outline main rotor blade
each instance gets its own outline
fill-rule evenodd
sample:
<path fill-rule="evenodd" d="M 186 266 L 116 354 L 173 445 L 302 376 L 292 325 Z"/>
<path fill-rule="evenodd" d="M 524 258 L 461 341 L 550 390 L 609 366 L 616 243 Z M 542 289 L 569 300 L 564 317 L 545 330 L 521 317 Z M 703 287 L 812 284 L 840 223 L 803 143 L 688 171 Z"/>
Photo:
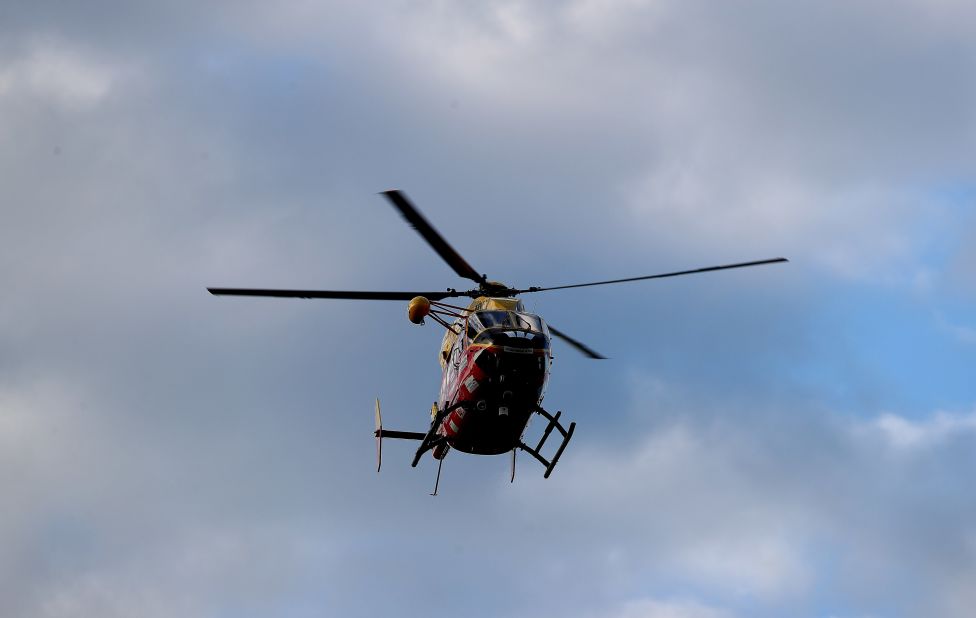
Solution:
<path fill-rule="evenodd" d="M 549 331 L 575 348 L 583 354 L 592 359 L 606 359 L 606 358 L 579 341 L 574 339 L 553 327 L 551 324 L 548 324 Z"/>
<path fill-rule="evenodd" d="M 691 270 L 680 271 L 644 276 L 578 284 L 548 287 L 532 287 L 527 289 L 515 290 L 515 294 L 565 289 L 611 284 L 644 280 L 655 279 L 722 270 L 755 266 L 790 261 L 785 258 L 780 257 L 771 259 L 700 268 Z"/>
<path fill-rule="evenodd" d="M 423 296 L 431 300 L 440 300 L 445 298 L 461 296 L 466 294 L 454 291 L 436 292 L 357 291 L 294 290 L 276 289 L 217 288 L 207 288 L 212 295 L 244 296 L 273 297 L 339 299 L 368 300 L 410 300 L 417 296 Z"/>
<path fill-rule="evenodd" d="M 478 283 L 482 283 L 484 278 L 459 255 L 411 203 L 403 193 L 398 190 L 389 190 L 382 193 L 393 205 L 414 229 L 425 239 L 444 261 L 453 268 L 458 275 Z"/>

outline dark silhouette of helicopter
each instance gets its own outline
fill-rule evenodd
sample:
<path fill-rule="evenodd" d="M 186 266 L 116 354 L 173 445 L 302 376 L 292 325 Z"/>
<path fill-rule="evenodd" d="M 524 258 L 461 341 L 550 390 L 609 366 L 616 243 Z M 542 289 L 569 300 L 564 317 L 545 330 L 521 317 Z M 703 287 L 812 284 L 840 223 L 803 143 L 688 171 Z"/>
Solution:
<path fill-rule="evenodd" d="M 382 439 L 390 438 L 420 441 L 411 465 L 415 467 L 428 450 L 439 462 L 433 495 L 437 493 L 442 463 L 450 449 L 482 455 L 512 454 L 510 479 L 514 481 L 516 452 L 520 449 L 530 454 L 545 467 L 544 478 L 549 477 L 574 433 L 575 422 L 565 428 L 560 422 L 561 411 L 551 414 L 541 406 L 552 362 L 551 336 L 557 337 L 591 359 L 605 358 L 584 344 L 546 323 L 537 315 L 527 312 L 518 295 L 531 293 L 655 279 L 784 262 L 784 257 L 635 277 L 549 287 L 514 288 L 480 274 L 454 250 L 401 192 L 393 189 L 382 193 L 407 221 L 457 274 L 476 283 L 476 287 L 462 292 L 452 288 L 439 292 L 393 291 L 346 291 L 222 288 L 207 288 L 214 295 L 367 300 L 408 300 L 408 319 L 421 325 L 428 316 L 447 329 L 438 355 L 443 374 L 438 401 L 432 406 L 430 427 L 425 433 L 383 429 L 379 399 L 375 409 L 378 472 L 382 464 Z M 531 416 L 541 415 L 547 422 L 540 440 L 532 447 L 522 441 Z M 542 449 L 554 430 L 563 438 L 551 458 L 544 457 Z M 473 298 L 466 307 L 442 302 L 447 298 Z"/>

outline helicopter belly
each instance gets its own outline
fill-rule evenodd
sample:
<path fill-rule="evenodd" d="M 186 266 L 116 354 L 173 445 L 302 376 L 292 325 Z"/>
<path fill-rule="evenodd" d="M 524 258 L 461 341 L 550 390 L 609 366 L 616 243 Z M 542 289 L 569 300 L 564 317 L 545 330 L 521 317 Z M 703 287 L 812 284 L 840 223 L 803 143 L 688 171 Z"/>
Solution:
<path fill-rule="evenodd" d="M 498 454 L 510 451 L 517 446 L 535 408 L 541 401 L 548 370 L 548 359 L 545 355 L 507 352 L 500 348 L 471 349 L 464 367 L 459 371 L 448 406 L 461 403 L 444 419 L 440 431 L 452 448 L 464 452 L 476 454 Z"/>
<path fill-rule="evenodd" d="M 467 453 L 488 455 L 505 453 L 516 447 L 524 431 L 531 413 L 526 407 L 518 411 L 511 411 L 507 414 L 500 415 L 495 411 L 482 411 L 476 410 L 467 415 L 460 425 L 454 424 L 459 428 L 452 436 L 448 436 L 448 444 L 456 450 Z"/>

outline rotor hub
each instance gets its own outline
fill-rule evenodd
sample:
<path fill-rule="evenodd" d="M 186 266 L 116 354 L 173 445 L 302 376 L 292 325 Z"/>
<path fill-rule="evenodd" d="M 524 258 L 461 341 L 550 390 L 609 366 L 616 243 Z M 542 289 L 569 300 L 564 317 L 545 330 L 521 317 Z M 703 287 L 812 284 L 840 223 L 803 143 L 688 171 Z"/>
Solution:
<path fill-rule="evenodd" d="M 496 297 L 511 297 L 516 294 L 516 290 L 510 287 L 506 284 L 498 281 L 489 281 L 485 280 L 480 286 L 480 290 L 485 296 Z"/>

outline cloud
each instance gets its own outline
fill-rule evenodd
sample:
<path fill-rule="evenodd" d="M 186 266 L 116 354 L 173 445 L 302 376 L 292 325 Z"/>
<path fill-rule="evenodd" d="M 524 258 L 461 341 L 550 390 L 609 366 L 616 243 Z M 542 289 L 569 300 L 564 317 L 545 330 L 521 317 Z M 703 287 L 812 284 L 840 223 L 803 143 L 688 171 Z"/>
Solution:
<path fill-rule="evenodd" d="M 909 450 L 936 447 L 951 439 L 976 432 L 976 412 L 965 414 L 957 414 L 939 411 L 927 419 L 917 421 L 891 414 L 883 414 L 870 425 L 894 448 Z"/>
<path fill-rule="evenodd" d="M 33 42 L 27 51 L 0 64 L 0 100 L 24 97 L 52 104 L 63 109 L 76 111 L 90 108 L 105 100 L 110 94 L 114 83 L 118 77 L 119 70 L 107 63 L 89 58 L 62 42 L 53 40 L 42 40 Z"/>
<path fill-rule="evenodd" d="M 577 453 L 571 465 L 560 472 L 573 481 L 562 488 L 571 500 L 563 509 L 575 520 L 591 517 L 618 539 L 628 539 L 627 544 L 619 547 L 622 571 L 631 571 L 630 579 L 637 581 L 654 579 L 664 575 L 734 598 L 740 595 L 769 602 L 779 598 L 802 595 L 813 581 L 806 546 L 810 541 L 806 518 L 796 518 L 801 510 L 774 497 L 776 489 L 751 473 L 765 454 L 750 452 L 754 439 L 739 431 L 722 431 L 705 427 L 679 425 L 651 433 L 634 451 L 619 452 L 610 458 L 592 451 Z M 602 505 L 612 505 L 612 513 L 603 512 Z M 594 532 L 597 538 L 606 537 L 607 532 Z"/>
<path fill-rule="evenodd" d="M 714 608 L 691 601 L 665 601 L 649 599 L 626 602 L 618 612 L 605 614 L 606 618 L 729 618 L 733 615 L 721 609 Z"/>
<path fill-rule="evenodd" d="M 689 402 L 683 413 L 660 416 L 660 424 L 628 447 L 613 443 L 578 445 L 550 482 L 560 486 L 556 494 L 532 502 L 524 520 L 560 521 L 559 529 L 573 531 L 572 562 L 589 565 L 590 588 L 608 587 L 654 598 L 664 580 L 671 589 L 705 592 L 711 607 L 757 616 L 781 615 L 784 607 L 829 607 L 838 615 L 874 615 L 907 608 L 930 608 L 941 616 L 960 616 L 964 593 L 958 574 L 970 570 L 973 562 L 971 519 L 976 502 L 965 496 L 976 426 L 971 415 L 936 413 L 915 422 L 886 413 L 867 423 L 799 408 L 760 417 L 739 410 L 740 421 L 702 414 Z M 924 578 L 926 585 L 892 589 L 891 582 Z M 915 452 L 915 458 L 892 457 L 892 447 L 899 453 Z M 535 482 L 532 491 L 542 492 L 550 487 Z M 821 597 L 825 585 L 831 590 L 827 599 Z"/>
<path fill-rule="evenodd" d="M 976 329 L 968 326 L 954 323 L 949 320 L 943 312 L 939 310 L 934 310 L 934 320 L 939 329 L 952 335 L 954 339 L 965 344 L 972 344 L 976 343 Z M 933 283 L 927 281 L 924 289 L 931 289 Z"/>
<path fill-rule="evenodd" d="M 867 8 L 790 8 L 762 2 L 752 11 L 722 13 L 719 19 L 698 3 L 584 2 L 545 7 L 512 2 L 474 8 L 432 3 L 409 11 L 359 12 L 341 15 L 377 46 L 356 61 L 397 81 L 398 97 L 424 131 L 451 126 L 448 136 L 468 152 L 521 151 L 533 162 L 532 179 L 492 158 L 507 178 L 518 178 L 520 194 L 550 197 L 539 185 L 575 185 L 580 178 L 602 178 L 600 194 L 581 187 L 559 198 L 563 212 L 601 232 L 618 234 L 647 251 L 696 257 L 706 252 L 742 259 L 746 247 L 773 255 L 789 254 L 799 262 L 859 280 L 889 279 L 903 285 L 920 274 L 919 259 L 946 234 L 953 234 L 953 202 L 937 195 L 940 188 L 972 176 L 973 90 L 959 50 L 972 47 L 966 29 L 945 19 L 946 12 L 967 9 L 904 1 L 882 18 Z M 316 31 L 306 13 L 278 15 L 306 46 Z M 528 213 L 550 209 L 534 202 Z M 600 218 L 588 215 L 600 203 Z"/>
<path fill-rule="evenodd" d="M 890 284 L 898 301 L 922 285 L 939 300 L 942 258 L 958 266 L 958 282 L 968 286 L 969 245 L 957 215 L 964 198 L 947 190 L 973 174 L 972 8 L 965 2 L 787 6 L 761 0 L 732 10 L 700 2 L 586 2 L 464 5 L 435 2 L 379 5 L 182 3 L 139 6 L 106 2 L 51 10 L 38 3 L 5 14 L 0 52 L 0 110 L 3 224 L 0 228 L 0 483 L 9 503 L 0 520 L 0 601 L 4 615 L 423 615 L 435 589 L 439 611 L 464 615 L 658 616 L 681 617 L 892 614 L 967 615 L 973 571 L 972 416 L 929 401 L 912 383 L 897 386 L 912 402 L 876 407 L 870 398 L 879 361 L 842 337 L 860 326 L 833 302 L 854 290 L 884 340 L 888 298 L 871 295 Z M 546 285 L 786 254 L 794 264 L 750 278 L 672 281 L 667 288 L 634 286 L 530 300 L 557 324 L 615 358 L 598 368 L 561 352 L 547 400 L 581 422 L 573 444 L 548 482 L 523 462 L 515 486 L 507 484 L 505 460 L 450 456 L 438 499 L 430 500 L 431 461 L 412 470 L 408 446 L 391 446 L 380 478 L 372 471 L 372 397 L 381 395 L 390 427 L 421 430 L 437 385 L 436 330 L 406 329 L 402 306 L 213 299 L 204 285 L 398 289 L 456 286 L 453 275 L 373 192 L 392 186 L 404 188 L 468 259 L 493 276 Z M 948 357 L 926 349 L 916 360 L 937 370 Z M 847 408 L 831 412 L 835 391 L 855 391 Z"/>

